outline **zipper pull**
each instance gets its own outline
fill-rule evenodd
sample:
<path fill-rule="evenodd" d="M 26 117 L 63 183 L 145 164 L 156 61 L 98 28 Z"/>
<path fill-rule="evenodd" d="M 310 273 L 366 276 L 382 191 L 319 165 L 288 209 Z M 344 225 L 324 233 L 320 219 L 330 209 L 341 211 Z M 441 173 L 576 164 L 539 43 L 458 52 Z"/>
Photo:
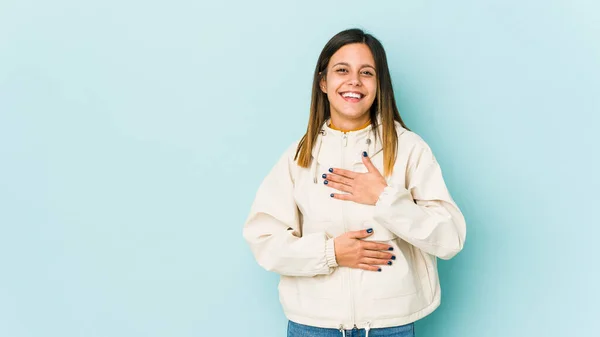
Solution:
<path fill-rule="evenodd" d="M 342 324 L 340 324 L 339 329 L 339 331 L 342 333 L 342 337 L 346 337 L 345 332 L 345 331 Z"/>
<path fill-rule="evenodd" d="M 347 145 L 348 136 L 345 134 L 343 136 L 343 146 L 346 147 Z"/>

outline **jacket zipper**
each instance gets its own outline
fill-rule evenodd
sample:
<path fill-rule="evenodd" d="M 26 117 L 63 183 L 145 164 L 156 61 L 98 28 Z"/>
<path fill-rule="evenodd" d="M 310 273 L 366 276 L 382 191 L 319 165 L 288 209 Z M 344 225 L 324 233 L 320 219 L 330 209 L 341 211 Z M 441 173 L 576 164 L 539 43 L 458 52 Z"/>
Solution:
<path fill-rule="evenodd" d="M 354 329 L 356 329 L 355 314 L 355 306 L 353 294 L 353 287 L 351 277 L 351 270 L 347 269 L 348 280 L 348 284 L 350 292 L 351 321 Z M 341 153 L 341 163 L 343 168 L 347 170 L 345 163 L 345 158 L 344 154 L 347 146 L 348 138 L 347 134 L 344 134 L 342 138 L 342 145 L 343 145 Z M 342 210 L 342 220 L 344 224 L 344 228 L 346 233 L 348 230 L 344 213 L 344 203 L 342 203 L 341 212 Z"/>

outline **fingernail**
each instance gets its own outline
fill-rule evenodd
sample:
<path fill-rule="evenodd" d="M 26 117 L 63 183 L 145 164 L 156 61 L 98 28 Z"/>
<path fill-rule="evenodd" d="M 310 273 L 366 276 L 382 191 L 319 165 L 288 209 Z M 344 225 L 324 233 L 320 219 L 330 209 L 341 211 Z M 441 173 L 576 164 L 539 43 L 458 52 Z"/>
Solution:
<path fill-rule="evenodd" d="M 330 197 L 334 197 L 334 194 L 332 193 L 331 192 Z"/>
<path fill-rule="evenodd" d="M 380 268 L 378 268 L 378 272 L 381 272 L 383 270 Z"/>
<path fill-rule="evenodd" d="M 328 181 L 326 180 L 325 179 L 324 184 L 328 184 Z"/>
<path fill-rule="evenodd" d="M 388 261 L 387 263 L 388 265 L 392 265 L 392 261 Z"/>
<path fill-rule="evenodd" d="M 333 172 L 333 168 L 329 168 L 329 172 Z"/>
<path fill-rule="evenodd" d="M 394 260 L 396 259 L 396 256 L 392 256 L 391 259 Z"/>
<path fill-rule="evenodd" d="M 328 175 L 324 174 L 323 173 L 322 178 L 326 178 L 326 176 Z"/>
<path fill-rule="evenodd" d="M 365 151 L 363 151 L 363 156 L 366 157 L 367 157 L 367 152 Z"/>
<path fill-rule="evenodd" d="M 370 227 L 368 230 L 367 228 L 367 233 L 372 233 L 373 231 L 372 227 L 371 229 Z"/>
<path fill-rule="evenodd" d="M 388 250 L 391 251 L 393 250 L 393 247 L 389 247 Z"/>

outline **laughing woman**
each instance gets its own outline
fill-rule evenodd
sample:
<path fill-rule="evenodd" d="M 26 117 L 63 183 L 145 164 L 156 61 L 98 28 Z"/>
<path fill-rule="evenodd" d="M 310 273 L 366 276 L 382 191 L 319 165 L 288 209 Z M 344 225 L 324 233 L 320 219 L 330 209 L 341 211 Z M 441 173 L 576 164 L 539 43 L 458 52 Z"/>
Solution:
<path fill-rule="evenodd" d="M 450 259 L 462 250 L 466 236 L 465 219 L 448 191 L 439 165 L 431 149 L 422 138 L 406 127 L 398 112 L 384 48 L 376 38 L 356 28 L 337 33 L 323 48 L 315 69 L 309 118 L 306 133 L 287 149 L 260 185 L 244 226 L 243 235 L 259 265 L 280 275 L 279 292 L 281 304 L 288 321 L 288 337 L 305 336 L 323 337 L 336 336 L 415 336 L 413 322 L 433 312 L 440 304 L 441 293 L 436 259 Z"/>

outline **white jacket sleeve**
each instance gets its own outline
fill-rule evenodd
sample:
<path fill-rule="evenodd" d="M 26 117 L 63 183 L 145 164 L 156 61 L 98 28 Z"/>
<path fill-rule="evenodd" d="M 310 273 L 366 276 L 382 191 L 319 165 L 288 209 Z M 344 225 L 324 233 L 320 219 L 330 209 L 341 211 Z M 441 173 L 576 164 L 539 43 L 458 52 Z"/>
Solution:
<path fill-rule="evenodd" d="M 303 236 L 300 224 L 300 213 L 294 199 L 294 171 L 297 167 L 293 159 L 296 146 L 294 143 L 278 161 L 262 182 L 259 187 L 243 230 L 243 235 L 259 265 L 269 271 L 288 276 L 312 276 L 331 273 L 337 265 L 335 255 L 333 238 L 329 238 L 325 232 L 313 233 Z"/>
<path fill-rule="evenodd" d="M 462 250 L 466 237 L 466 223 L 463 215 L 451 197 L 444 182 L 441 169 L 429 147 L 425 144 L 418 154 L 418 158 L 409 170 L 408 175 L 407 188 L 393 184 L 386 187 L 380 196 L 374 208 L 374 219 L 402 239 L 415 246 L 425 252 L 445 260 L 452 258 Z"/>

